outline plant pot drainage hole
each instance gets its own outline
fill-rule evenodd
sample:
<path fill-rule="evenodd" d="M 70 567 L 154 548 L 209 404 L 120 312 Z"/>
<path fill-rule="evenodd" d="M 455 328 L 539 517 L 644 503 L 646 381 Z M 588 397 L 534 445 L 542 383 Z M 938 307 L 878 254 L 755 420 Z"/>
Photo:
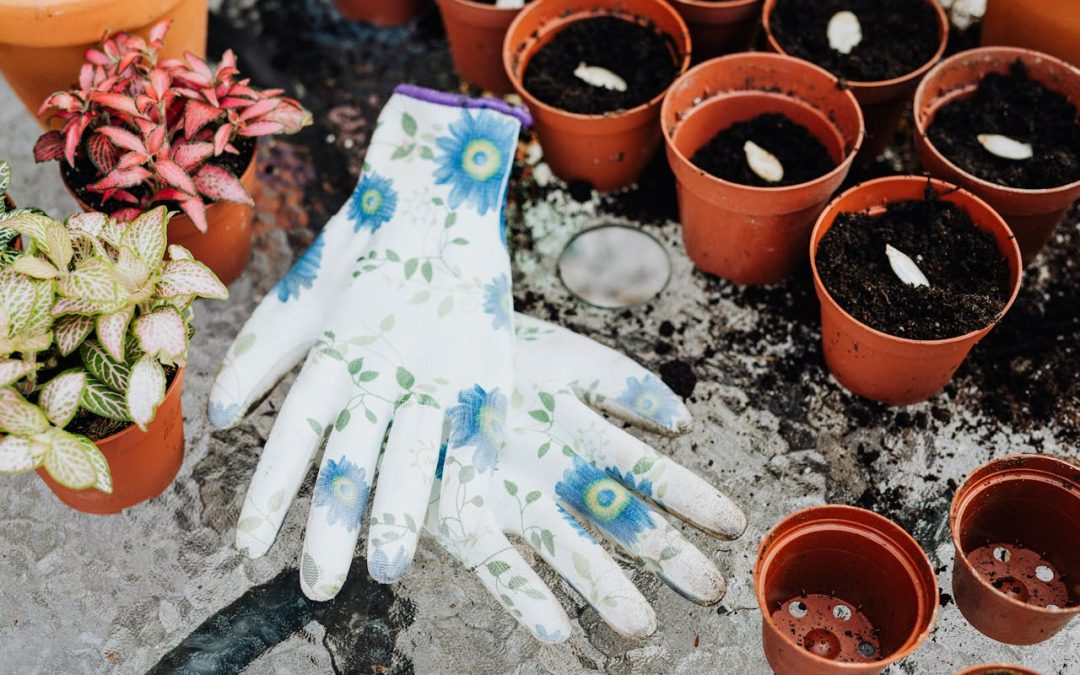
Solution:
<path fill-rule="evenodd" d="M 859 663 L 876 661 L 881 658 L 876 631 L 869 619 L 850 603 L 831 595 L 819 594 L 800 595 L 781 604 L 772 616 L 772 620 L 782 631 L 787 632 L 798 646 L 820 657 L 834 661 Z"/>
<path fill-rule="evenodd" d="M 657 240 L 642 230 L 622 224 L 605 224 L 582 231 L 571 240 L 561 254 L 557 266 L 560 279 L 571 293 L 585 302 L 596 307 L 612 309 L 636 306 L 649 301 L 664 289 L 671 277 L 671 263 L 667 252 Z"/>
<path fill-rule="evenodd" d="M 1001 593 L 1021 602 L 1035 606 L 1055 609 L 1069 605 L 1068 591 L 1065 583 L 1054 567 L 1035 551 L 1015 545 L 997 543 L 986 545 L 967 553 L 974 568 Z"/>

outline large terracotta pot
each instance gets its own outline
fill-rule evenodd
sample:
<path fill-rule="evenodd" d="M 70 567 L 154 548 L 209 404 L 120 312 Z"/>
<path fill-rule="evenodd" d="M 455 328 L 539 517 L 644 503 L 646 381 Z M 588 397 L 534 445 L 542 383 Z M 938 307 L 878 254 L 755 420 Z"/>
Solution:
<path fill-rule="evenodd" d="M 925 0 L 934 8 L 938 21 L 939 46 L 933 57 L 917 69 L 894 79 L 869 82 L 848 80 L 844 83 L 851 88 L 862 107 L 867 133 L 867 139 L 863 152 L 871 158 L 881 155 L 890 145 L 905 109 L 922 77 L 942 58 L 948 41 L 949 22 L 947 16 L 937 0 Z M 770 16 L 778 0 L 765 0 L 763 11 L 763 25 L 767 38 L 769 48 L 779 53 L 785 53 L 770 30 Z"/>
<path fill-rule="evenodd" d="M 690 62 L 690 40 L 687 27 L 677 12 L 663 0 L 538 0 L 527 5 L 509 27 L 503 50 L 503 62 L 514 88 L 526 103 L 533 116 L 536 130 L 546 161 L 554 173 L 565 180 L 585 180 L 602 192 L 632 184 L 654 155 L 660 143 L 659 111 L 664 91 L 651 100 L 632 109 L 596 115 L 571 113 L 541 102 L 525 89 L 522 80 L 528 62 L 539 49 L 570 23 L 597 16 L 614 15 L 654 28 L 672 37 L 677 51 L 678 75 L 685 71 Z"/>
<path fill-rule="evenodd" d="M 805 264 L 805 252 L 813 222 L 844 180 L 863 139 L 863 124 L 859 106 L 852 93 L 837 86 L 838 80 L 824 69 L 805 61 L 778 54 L 742 53 L 714 59 L 693 68 L 673 84 L 662 105 L 661 120 L 669 162 L 676 176 L 680 216 L 686 249 L 697 268 L 744 285 L 778 282 Z M 737 184 L 712 176 L 692 163 L 690 158 L 719 131 L 764 113 L 781 113 L 810 130 L 823 143 L 838 166 L 823 176 L 802 184 L 771 188 Z"/>
<path fill-rule="evenodd" d="M 49 94 L 72 86 L 76 82 L 85 51 L 99 41 L 105 33 L 127 31 L 146 36 L 153 25 L 165 18 L 173 20 L 161 54 L 163 58 L 181 57 L 185 49 L 203 57 L 206 49 L 207 21 L 207 0 L 6 0 L 0 4 L 0 71 L 31 113 L 35 114 Z"/>
<path fill-rule="evenodd" d="M 513 88 L 504 68 L 502 58 L 503 42 L 508 28 L 520 10 L 516 8 L 503 8 L 470 0 L 435 0 L 439 7 L 447 35 L 456 72 L 465 80 L 483 89 L 500 95 L 512 92 Z"/>
<path fill-rule="evenodd" d="M 976 227 L 992 234 L 1009 267 L 1011 292 L 1001 316 L 1010 309 L 1019 292 L 1022 274 L 1020 251 L 1008 226 L 992 208 L 973 194 L 945 182 L 914 176 L 895 176 L 869 181 L 848 190 L 828 205 L 817 221 L 811 236 L 810 253 L 815 289 L 821 304 L 823 352 L 829 369 L 842 386 L 856 394 L 893 405 L 907 405 L 931 398 L 944 388 L 972 348 L 993 328 L 994 323 L 962 336 L 939 340 L 916 340 L 889 335 L 864 324 L 844 310 L 827 291 L 818 271 L 816 254 L 819 243 L 841 212 L 877 212 L 893 202 L 924 199 L 928 180 L 941 199 L 962 207 L 970 216 Z"/>
<path fill-rule="evenodd" d="M 348 20 L 369 23 L 381 27 L 388 27 L 406 24 L 413 20 L 427 4 L 427 0 L 334 0 L 335 5 L 342 16 Z"/>
<path fill-rule="evenodd" d="M 38 474 L 62 502 L 79 511 L 96 514 L 114 514 L 134 505 L 153 498 L 162 493 L 175 477 L 182 463 L 184 451 L 184 436 L 182 406 L 182 396 L 184 373 L 182 368 L 175 375 L 155 418 L 144 433 L 134 425 L 95 443 L 108 461 L 113 480 L 113 493 L 107 494 L 93 489 L 83 490 L 72 490 L 57 483 L 42 469 L 38 469 Z"/>
<path fill-rule="evenodd" d="M 694 61 L 701 62 L 721 55 L 749 50 L 759 22 L 762 0 L 671 0 L 674 6 L 686 22 L 690 30 Z"/>
<path fill-rule="evenodd" d="M 943 61 L 929 73 L 919 86 L 915 95 L 916 146 L 922 166 L 934 176 L 955 183 L 981 197 L 1003 216 L 1015 234 L 1026 264 L 1034 260 L 1046 244 L 1074 201 L 1080 198 L 1080 180 L 1050 189 L 1022 189 L 1003 186 L 978 178 L 959 167 L 939 152 L 928 139 L 927 132 L 937 112 L 944 106 L 958 99 L 971 96 L 984 76 L 992 72 L 1007 73 L 1011 65 L 1018 59 L 1026 65 L 1030 77 L 1067 97 L 1072 104 L 1080 110 L 1080 71 L 1054 57 L 1025 49 L 1010 47 L 985 47 L 957 54 Z"/>
<path fill-rule="evenodd" d="M 1076 0 L 988 0 L 985 14 L 982 24 L 982 44 L 987 46 L 996 45 L 1006 45 L 1024 47 L 1052 54 L 1080 68 L 1080 12 Z"/>

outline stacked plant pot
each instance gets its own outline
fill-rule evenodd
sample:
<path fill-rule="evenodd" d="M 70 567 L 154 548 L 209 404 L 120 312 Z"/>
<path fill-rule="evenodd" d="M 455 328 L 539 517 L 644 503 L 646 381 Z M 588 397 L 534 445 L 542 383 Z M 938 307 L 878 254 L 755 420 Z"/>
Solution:
<path fill-rule="evenodd" d="M 762 0 L 671 0 L 689 27 L 693 49 L 694 61 L 701 62 L 718 56 L 749 50 L 759 22 Z"/>
<path fill-rule="evenodd" d="M 427 4 L 427 0 L 334 0 L 334 4 L 343 18 L 352 21 L 368 23 L 381 27 L 390 27 L 404 25 L 413 20 L 424 8 Z"/>
<path fill-rule="evenodd" d="M 445 26 L 455 70 L 462 79 L 487 91 L 499 94 L 507 94 L 514 90 L 503 64 L 502 57 L 503 44 L 508 28 L 521 9 L 496 6 L 495 2 L 481 2 L 477 0 L 436 0 Z"/>
<path fill-rule="evenodd" d="M 991 0 L 987 5 L 981 31 L 983 46 L 1007 45 L 1032 49 L 1051 54 L 1080 67 L 1080 13 L 1074 0 Z"/>

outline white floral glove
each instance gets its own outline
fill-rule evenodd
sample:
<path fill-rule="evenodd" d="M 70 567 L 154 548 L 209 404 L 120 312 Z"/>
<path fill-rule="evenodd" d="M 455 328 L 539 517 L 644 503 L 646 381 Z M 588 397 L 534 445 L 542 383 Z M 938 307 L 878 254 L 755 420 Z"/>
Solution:
<path fill-rule="evenodd" d="M 641 427 L 669 435 L 687 431 L 691 415 L 667 385 L 627 357 L 567 330 L 516 314 L 516 384 L 507 421 L 507 444 L 498 454 L 494 480 L 485 502 L 501 530 L 524 538 L 617 632 L 634 637 L 645 637 L 656 629 L 656 617 L 648 602 L 580 523 L 587 523 L 682 595 L 703 605 L 718 602 L 725 593 L 725 581 L 710 559 L 686 540 L 646 499 L 714 536 L 734 540 L 746 529 L 746 518 L 737 506 L 701 478 L 604 419 L 594 408 Z M 485 560 L 468 564 L 498 601 L 540 640 L 557 643 L 569 636 L 569 620 L 547 589 L 508 564 L 502 554 L 514 551 L 510 548 Z M 454 495 L 436 487 L 425 527 L 453 554 L 458 557 L 456 521 L 447 518 L 446 500 Z"/>
<path fill-rule="evenodd" d="M 404 85 L 387 101 L 367 153 L 363 174 L 352 197 L 253 314 L 230 349 L 211 391 L 208 414 L 215 427 L 229 427 L 255 406 L 306 353 L 308 359 L 284 403 L 261 456 L 238 523 L 237 546 L 256 558 L 269 549 L 319 447 L 327 441 L 310 509 L 301 564 L 302 589 L 310 598 L 322 600 L 334 597 L 348 574 L 381 447 L 385 444 L 370 531 L 368 557 L 370 574 L 381 582 L 393 582 L 403 574 L 415 552 L 417 529 L 401 533 L 395 524 L 423 522 L 443 434 L 444 416 L 451 421 L 449 454 L 455 466 L 443 479 L 444 489 L 457 489 L 463 477 L 482 490 L 502 441 L 506 394 L 512 385 L 512 346 L 509 265 L 502 220 L 506 188 L 523 115 L 500 101 L 473 100 Z M 474 545 L 482 545 L 485 537 L 464 531 Z"/>

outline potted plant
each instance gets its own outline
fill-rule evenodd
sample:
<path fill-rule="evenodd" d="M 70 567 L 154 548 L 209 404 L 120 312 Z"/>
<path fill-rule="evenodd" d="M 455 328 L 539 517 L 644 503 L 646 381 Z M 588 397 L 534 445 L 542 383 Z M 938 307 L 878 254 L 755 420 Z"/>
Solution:
<path fill-rule="evenodd" d="M 1005 218 L 1018 240 L 1025 262 L 1031 262 L 1046 244 L 1074 201 L 1080 197 L 1080 71 L 1049 55 L 1014 47 L 986 47 L 956 54 L 936 66 L 920 84 L 915 97 L 916 146 L 922 166 L 934 176 L 959 185 L 983 198 Z"/>
<path fill-rule="evenodd" d="M 1076 4 L 1071 0 L 1042 0 L 1038 3 L 1027 0 L 993 0 L 987 3 L 981 31 L 983 46 L 1007 45 L 1032 49 L 1054 55 L 1080 68 L 1080 14 L 1076 10 Z"/>
<path fill-rule="evenodd" d="M 504 39 L 509 26 L 525 3 L 525 0 L 436 0 L 446 32 L 456 72 L 466 81 L 483 89 L 500 95 L 513 92 L 513 87 L 505 71 L 501 57 Z"/>
<path fill-rule="evenodd" d="M 530 108 L 545 159 L 555 174 L 566 180 L 585 180 L 599 190 L 610 190 L 631 184 L 654 155 L 660 141 L 659 108 L 666 89 L 689 66 L 690 42 L 686 25 L 676 11 L 663 0 L 547 0 L 528 4 L 509 27 L 502 54 L 504 66 L 514 88 Z"/>
<path fill-rule="evenodd" d="M 41 135 L 33 150 L 37 161 L 59 160 L 63 182 L 86 211 L 106 211 L 122 222 L 160 203 L 184 212 L 170 223 L 170 242 L 184 246 L 228 284 L 246 267 L 251 245 L 252 199 L 250 193 L 255 177 L 256 139 L 266 135 L 297 132 L 312 121 L 309 112 L 279 90 L 259 90 L 239 76 L 234 53 L 227 51 L 215 69 L 190 52 L 181 59 L 160 59 L 168 24 L 156 25 L 148 41 L 125 32 L 105 39 L 97 49 L 88 50 L 75 88 L 50 95 L 39 111 L 61 121 L 64 126 Z"/>
<path fill-rule="evenodd" d="M 1080 590 L 1075 583 L 1080 574 L 1080 552 L 1076 544 L 1080 539 L 1080 465 L 1043 455 L 1017 455 L 997 459 L 973 471 L 954 495 L 950 515 L 951 532 L 956 554 L 953 569 L 953 594 L 963 615 L 976 629 L 997 641 L 1026 646 L 1045 641 L 1063 629 L 1080 611 Z"/>
<path fill-rule="evenodd" d="M 863 110 L 867 132 L 864 150 L 869 157 L 877 157 L 890 145 L 902 115 L 920 79 L 942 57 L 948 40 L 949 21 L 938 0 L 895 0 L 891 2 L 871 0 L 764 0 L 763 25 L 770 49 L 811 61 L 834 73 L 853 91 Z"/>
<path fill-rule="evenodd" d="M 153 27 L 165 20 L 173 23 L 171 42 L 163 51 L 163 57 L 176 58 L 189 51 L 199 56 L 205 55 L 207 28 L 207 0 L 166 0 L 155 2 L 140 0 L 50 0 L 46 3 L 29 0 L 16 0 L 0 4 L 0 71 L 32 115 L 48 94 L 70 85 L 86 52 L 109 31 L 126 31 L 148 37 Z"/>
<path fill-rule="evenodd" d="M 749 50 L 759 22 L 762 0 L 673 0 L 673 4 L 688 25 L 690 33 L 694 60 L 700 62 L 721 55 Z"/>
<path fill-rule="evenodd" d="M 410 22 L 418 15 L 427 4 L 426 0 L 334 0 L 334 5 L 342 16 L 348 20 L 369 23 L 381 27 L 390 27 L 402 25 Z"/>
<path fill-rule="evenodd" d="M 851 92 L 837 86 L 837 79 L 825 70 L 801 60 L 777 54 L 745 53 L 718 58 L 696 66 L 675 82 L 662 104 L 661 121 L 668 159 L 676 177 L 680 218 L 687 251 L 697 268 L 739 283 L 752 284 L 777 282 L 805 263 L 805 249 L 813 222 L 845 178 L 864 137 L 860 107 Z M 763 150 L 776 174 L 763 179 L 761 165 L 751 163 L 754 149 Z"/>
<path fill-rule="evenodd" d="M 123 224 L 102 213 L 81 214 L 61 223 L 28 208 L 4 212 L 0 226 L 21 234 L 24 249 L 0 270 L 0 313 L 3 317 L 0 358 L 0 470 L 11 474 L 35 469 L 61 500 L 76 509 L 92 513 L 114 513 L 161 493 L 179 470 L 184 448 L 180 395 L 191 330 L 192 304 L 195 297 L 227 298 L 227 290 L 215 276 L 182 247 L 165 243 L 169 213 L 162 205 Z"/>
<path fill-rule="evenodd" d="M 801 510 L 785 518 L 767 534 L 760 545 L 754 572 L 754 586 L 762 617 L 763 648 L 770 666 L 779 675 L 874 675 L 915 651 L 929 637 L 938 609 L 938 584 L 930 561 L 914 539 L 898 525 L 870 511 L 848 506 L 828 505 Z"/>
<path fill-rule="evenodd" d="M 815 288 L 821 304 L 823 353 L 829 369 L 841 385 L 856 394 L 893 405 L 905 405 L 931 398 L 943 389 L 973 346 L 981 340 L 1010 308 L 1020 289 L 1022 267 L 1019 250 L 1011 231 L 998 214 L 979 198 L 948 183 L 922 177 L 897 176 L 868 181 L 847 191 L 833 201 L 820 216 L 811 235 L 810 256 Z"/>

